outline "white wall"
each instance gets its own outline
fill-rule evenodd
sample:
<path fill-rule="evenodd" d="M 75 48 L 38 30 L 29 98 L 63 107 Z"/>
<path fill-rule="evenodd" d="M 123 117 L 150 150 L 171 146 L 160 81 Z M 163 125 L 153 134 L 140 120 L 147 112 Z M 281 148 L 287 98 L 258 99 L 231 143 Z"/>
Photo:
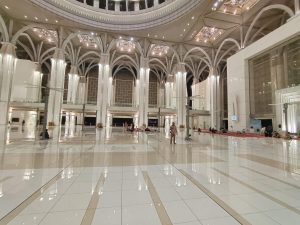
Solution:
<path fill-rule="evenodd" d="M 247 47 L 231 57 L 227 59 L 228 93 L 228 117 L 229 129 L 233 126 L 233 130 L 241 130 L 250 127 L 250 113 L 249 90 L 249 75 L 248 60 L 262 53 L 271 49 L 276 46 L 281 44 L 300 34 L 300 16 L 298 15 L 289 20 L 288 22 L 274 31 Z M 232 121 L 231 118 L 234 114 L 233 110 L 233 104 L 238 112 L 234 113 L 238 116 L 238 121 Z"/>
<path fill-rule="evenodd" d="M 35 76 L 40 76 L 35 73 L 37 68 L 37 66 L 34 62 L 27 60 L 25 60 L 17 59 L 16 70 L 13 79 L 11 101 L 32 102 L 33 102 L 37 101 L 39 90 L 38 92 L 38 88 L 33 88 L 33 86 L 37 86 L 37 77 Z"/>

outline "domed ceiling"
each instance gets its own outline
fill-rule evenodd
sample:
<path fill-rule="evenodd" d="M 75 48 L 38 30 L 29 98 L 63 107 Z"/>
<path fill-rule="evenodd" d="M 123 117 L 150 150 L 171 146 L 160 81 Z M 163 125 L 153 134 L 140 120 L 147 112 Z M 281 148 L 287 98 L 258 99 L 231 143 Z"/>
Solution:
<path fill-rule="evenodd" d="M 51 11 L 56 14 L 66 18 L 90 26 L 110 30 L 140 30 L 166 24 L 179 18 L 190 12 L 191 8 L 192 9 L 202 2 L 201 0 L 124 0 L 29 0 L 39 6 Z"/>

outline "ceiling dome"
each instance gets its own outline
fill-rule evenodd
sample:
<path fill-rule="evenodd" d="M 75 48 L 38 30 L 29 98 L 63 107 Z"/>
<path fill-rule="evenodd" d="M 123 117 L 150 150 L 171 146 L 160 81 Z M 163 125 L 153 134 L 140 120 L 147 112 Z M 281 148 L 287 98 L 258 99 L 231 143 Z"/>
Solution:
<path fill-rule="evenodd" d="M 182 0 L 29 0 L 33 3 L 57 14 L 61 16 L 83 24 L 108 30 L 139 30 L 165 24 L 183 16 L 202 1 L 196 0 L 188 0 L 190 1 Z"/>

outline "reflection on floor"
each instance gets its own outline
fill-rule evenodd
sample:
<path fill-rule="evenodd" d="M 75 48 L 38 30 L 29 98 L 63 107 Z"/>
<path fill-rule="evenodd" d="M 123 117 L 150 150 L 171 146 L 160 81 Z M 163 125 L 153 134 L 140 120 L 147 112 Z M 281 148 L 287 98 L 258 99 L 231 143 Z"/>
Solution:
<path fill-rule="evenodd" d="M 49 225 L 170 225 L 232 225 L 237 224 L 270 225 L 299 225 L 300 217 L 300 156 L 299 141 L 288 141 L 269 138 L 244 138 L 193 133 L 191 142 L 185 142 L 183 132 L 179 133 L 176 145 L 169 145 L 168 132 L 142 133 L 127 133 L 117 129 L 107 129 L 97 130 L 78 127 L 71 132 L 64 129 L 51 130 L 50 134 L 53 138 L 48 141 L 39 141 L 38 132 L 33 128 L 1 130 L 8 139 L 0 144 L 0 224 Z"/>

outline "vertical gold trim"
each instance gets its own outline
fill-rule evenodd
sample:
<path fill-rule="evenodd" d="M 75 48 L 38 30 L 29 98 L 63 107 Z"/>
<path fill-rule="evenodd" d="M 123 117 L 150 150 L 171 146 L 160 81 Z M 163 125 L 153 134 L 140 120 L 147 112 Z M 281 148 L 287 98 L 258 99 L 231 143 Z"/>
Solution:
<path fill-rule="evenodd" d="M 249 222 L 244 218 L 237 212 L 222 200 L 213 193 L 210 191 L 194 178 L 183 170 L 181 169 L 178 170 L 186 177 L 203 192 L 217 204 L 222 208 L 233 218 L 238 222 L 243 225 L 251 225 L 251 223 Z"/>
<path fill-rule="evenodd" d="M 284 202 L 262 191 L 240 180 L 215 168 L 213 168 L 214 170 L 223 175 L 235 181 L 252 190 L 258 193 L 282 206 L 289 210 L 290 210 L 300 215 L 300 210 L 292 206 L 291 206 Z"/>
<path fill-rule="evenodd" d="M 268 175 L 258 171 L 254 170 L 254 169 L 243 166 L 240 167 L 243 168 L 253 172 L 254 173 L 256 173 L 269 178 L 273 180 L 275 180 L 279 182 L 290 186 L 297 189 L 300 189 L 300 186 L 290 183 L 275 177 L 271 176 Z"/>
<path fill-rule="evenodd" d="M 170 219 L 162 202 L 151 180 L 147 172 L 145 171 L 142 172 L 145 181 L 147 184 L 149 192 L 155 207 L 161 223 L 163 225 L 173 225 L 173 224 Z"/>
<path fill-rule="evenodd" d="M 103 187 L 105 181 L 105 177 L 103 173 L 102 173 L 99 179 L 95 188 L 92 196 L 86 211 L 83 218 L 81 222 L 81 225 L 91 225 L 94 218 L 95 212 L 97 208 L 97 207 L 100 197 L 99 191 L 100 187 Z"/>
<path fill-rule="evenodd" d="M 42 192 L 46 190 L 58 180 L 61 178 L 61 175 L 64 170 L 63 168 L 63 170 L 50 180 L 44 185 L 36 191 L 30 196 L 21 203 L 14 209 L 6 215 L 1 219 L 0 218 L 0 223 L 1 225 L 5 225 L 12 221 L 16 217 L 29 205 L 35 200 L 41 196 Z"/>

